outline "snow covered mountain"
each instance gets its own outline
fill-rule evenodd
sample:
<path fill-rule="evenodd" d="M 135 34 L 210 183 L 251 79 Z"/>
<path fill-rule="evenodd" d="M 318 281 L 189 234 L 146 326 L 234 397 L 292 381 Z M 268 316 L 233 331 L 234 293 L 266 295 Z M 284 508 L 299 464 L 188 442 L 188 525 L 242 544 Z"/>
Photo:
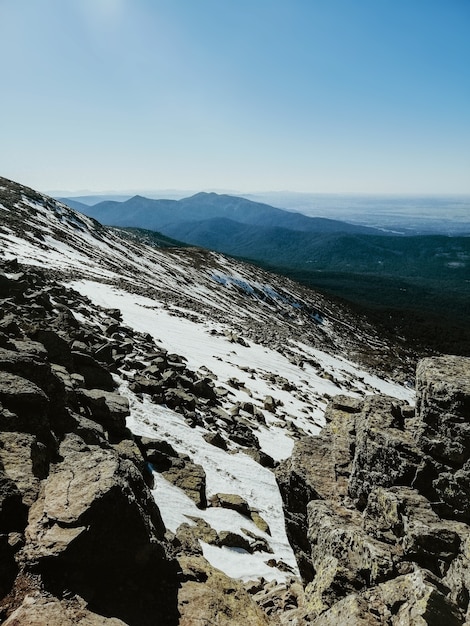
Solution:
<path fill-rule="evenodd" d="M 182 524 L 206 529 L 205 539 L 199 540 L 205 559 L 230 577 L 243 580 L 287 581 L 298 576 L 297 564 L 286 536 L 281 498 L 272 468 L 291 454 L 294 442 L 306 434 L 317 435 L 324 424 L 324 410 L 329 399 L 339 393 L 358 398 L 378 392 L 413 403 L 414 394 L 409 381 L 415 358 L 400 341 L 388 342 L 365 320 L 347 308 L 286 279 L 215 253 L 195 248 L 158 248 L 127 232 L 105 227 L 59 202 L 0 177 L 0 263 L 17 260 L 24 272 L 37 267 L 69 291 L 77 305 L 72 311 L 76 323 L 90 329 L 111 345 L 127 346 L 117 361 L 112 375 L 120 395 L 128 399 L 130 410 L 126 425 L 137 437 L 162 442 L 193 467 L 203 468 L 205 494 L 199 501 L 185 481 L 154 464 L 152 492 L 167 530 L 175 534 Z M 115 317 L 116 327 L 103 327 L 104 318 Z M 220 538 L 211 542 L 209 528 Z M 155 390 L 155 379 L 164 391 Z"/>

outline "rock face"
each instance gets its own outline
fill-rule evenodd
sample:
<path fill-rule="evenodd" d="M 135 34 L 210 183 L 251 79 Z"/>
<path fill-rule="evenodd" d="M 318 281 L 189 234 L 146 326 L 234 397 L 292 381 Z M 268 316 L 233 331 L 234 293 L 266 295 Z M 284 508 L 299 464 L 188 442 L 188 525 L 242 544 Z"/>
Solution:
<path fill-rule="evenodd" d="M 297 556 L 304 582 L 306 598 L 305 619 L 317 625 L 428 624 L 458 625 L 470 622 L 470 529 L 469 524 L 470 480 L 470 359 L 445 356 L 425 359 L 418 364 L 416 412 L 405 403 L 383 396 L 372 396 L 360 401 L 340 396 L 330 402 L 326 415 L 328 423 L 318 438 L 308 438 L 296 444 L 292 457 L 278 466 L 277 478 L 284 501 L 287 531 Z"/>

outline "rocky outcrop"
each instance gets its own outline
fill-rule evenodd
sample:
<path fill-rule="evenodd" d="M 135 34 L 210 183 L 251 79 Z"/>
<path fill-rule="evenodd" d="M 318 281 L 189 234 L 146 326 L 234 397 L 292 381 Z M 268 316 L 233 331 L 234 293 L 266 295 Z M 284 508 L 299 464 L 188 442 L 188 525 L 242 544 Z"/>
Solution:
<path fill-rule="evenodd" d="M 50 280 L 39 270 L 19 271 L 15 263 L 10 263 L 1 277 L 0 340 L 0 550 L 0 621 L 10 624 L 61 624 L 150 626 L 157 624 L 176 624 L 178 620 L 177 597 L 180 567 L 173 556 L 158 509 L 148 487 L 149 475 L 145 459 L 125 424 L 129 409 L 127 399 L 118 394 L 112 374 L 118 368 L 121 351 L 117 351 L 112 363 L 104 364 L 94 358 L 95 348 L 103 343 L 105 328 L 79 323 L 72 312 L 78 312 L 82 304 L 73 293 Z"/>
<path fill-rule="evenodd" d="M 183 570 L 182 577 L 182 587 L 179 597 L 180 626 L 192 626 L 196 624 L 218 624 L 222 626 L 231 626 L 235 624 L 246 624 L 252 626 L 267 626 L 271 623 L 265 614 L 245 588 L 241 582 L 232 579 L 213 567 L 200 555 L 187 556 L 183 554 L 180 558 Z"/>
<path fill-rule="evenodd" d="M 470 621 L 469 599 L 470 595 L 470 528 L 468 524 L 468 503 L 470 499 L 470 477 L 468 473 L 470 453 L 470 358 L 436 357 L 422 360 L 417 367 L 417 395 L 416 412 L 403 402 L 383 396 L 372 396 L 360 401 L 342 397 L 333 398 L 327 410 L 327 425 L 320 436 L 296 443 L 292 457 L 278 466 L 277 477 L 285 507 L 287 531 L 297 556 L 304 582 L 306 599 L 305 618 L 320 626 L 343 624 L 463 624 Z"/>
<path fill-rule="evenodd" d="M 468 360 L 449 356 L 424 360 L 419 363 L 417 371 L 417 394 L 416 423 L 414 436 L 419 446 L 433 461 L 433 478 L 430 487 L 435 494 L 435 501 L 439 503 L 439 511 L 444 516 L 470 522 L 470 377 Z"/>
<path fill-rule="evenodd" d="M 17 626 L 23 624 L 30 626 L 81 626 L 125 626 L 124 622 L 116 618 L 107 618 L 92 612 L 87 609 L 85 603 L 77 599 L 60 601 L 53 596 L 36 593 L 25 597 L 20 607 L 16 609 L 4 623 L 5 626 Z"/>

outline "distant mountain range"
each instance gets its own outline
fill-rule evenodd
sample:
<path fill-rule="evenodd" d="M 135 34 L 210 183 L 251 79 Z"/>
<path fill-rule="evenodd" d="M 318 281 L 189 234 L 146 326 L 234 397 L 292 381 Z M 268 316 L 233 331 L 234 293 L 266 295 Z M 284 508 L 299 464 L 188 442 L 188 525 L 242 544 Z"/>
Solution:
<path fill-rule="evenodd" d="M 398 316 L 401 324 L 403 311 L 426 315 L 425 334 L 436 333 L 428 328 L 429 315 L 434 320 L 442 319 L 467 325 L 470 321 L 470 237 L 435 235 L 406 236 L 388 231 L 279 209 L 266 204 L 224 194 L 199 193 L 188 198 L 177 200 L 152 199 L 136 196 L 123 202 L 106 201 L 90 206 L 71 199 L 64 199 L 68 205 L 108 225 L 157 231 L 174 240 L 206 248 L 258 263 L 267 268 L 294 278 L 300 282 L 375 310 L 383 310 L 386 318 Z M 158 235 L 146 233 L 152 239 Z M 416 324 L 423 326 L 420 317 Z"/>
<path fill-rule="evenodd" d="M 382 234 L 379 229 L 356 225 L 326 218 L 310 217 L 303 214 L 276 208 L 267 204 L 252 201 L 244 198 L 222 194 L 200 192 L 190 197 L 179 200 L 151 199 L 140 196 L 135 196 L 123 202 L 113 201 L 106 201 L 90 206 L 72 199 L 61 199 L 70 206 L 92 217 L 105 224 L 117 226 L 130 226 L 160 231 L 167 235 L 171 229 L 173 237 L 184 240 L 179 233 L 179 225 L 183 235 L 187 229 L 187 223 L 198 222 L 215 219 L 224 219 L 260 228 L 283 228 L 295 231 L 315 233 L 343 233 Z M 209 223 L 208 228 L 212 228 Z"/>

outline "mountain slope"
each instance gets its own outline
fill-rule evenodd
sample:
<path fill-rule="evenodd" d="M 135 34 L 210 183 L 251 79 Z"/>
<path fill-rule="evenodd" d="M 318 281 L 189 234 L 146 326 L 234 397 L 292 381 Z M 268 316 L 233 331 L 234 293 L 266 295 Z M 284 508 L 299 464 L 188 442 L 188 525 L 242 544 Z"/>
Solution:
<path fill-rule="evenodd" d="M 339 393 L 359 398 L 379 391 L 411 402 L 414 396 L 409 384 L 415 357 L 400 340 L 386 341 L 364 318 L 314 292 L 281 277 L 215 253 L 192 248 L 160 248 L 149 244 L 138 234 L 108 228 L 52 199 L 5 179 L 0 179 L 0 262 L 3 268 L 3 299 L 0 339 L 12 362 L 20 358 L 18 350 L 36 351 L 27 357 L 66 381 L 59 405 L 68 417 L 59 429 L 53 423 L 47 440 L 52 456 L 34 466 L 35 483 L 47 496 L 73 468 L 73 460 L 85 454 L 115 459 L 120 467 L 147 467 L 139 453 L 151 467 L 151 491 L 167 530 L 175 534 L 170 544 L 183 555 L 178 557 L 185 576 L 180 598 L 189 592 L 196 576 L 187 559 L 205 557 L 209 563 L 199 579 L 216 576 L 209 567 L 221 569 L 230 577 L 243 580 L 261 578 L 291 585 L 299 570 L 286 536 L 281 498 L 272 468 L 290 455 L 295 441 L 320 432 L 328 399 Z M 65 522 L 49 536 L 37 517 L 28 531 L 23 557 L 27 572 L 39 558 L 48 572 L 48 557 L 70 545 L 55 562 L 69 564 L 85 537 L 79 515 L 71 527 Z M 91 593 L 83 582 L 71 576 L 67 583 L 81 596 Z M 8 446 L 0 450 L 0 458 L 6 468 L 12 464 Z M 132 437 L 124 427 L 125 406 L 130 411 L 126 421 Z M 142 484 L 138 503 L 148 497 Z M 103 419 L 104 427 L 91 424 Z M 35 397 L 45 399 L 35 387 Z M 164 541 L 160 528 L 157 541 Z M 55 585 L 61 578 L 54 572 Z"/>
<path fill-rule="evenodd" d="M 432 345 L 436 350 L 468 354 L 470 336 L 467 329 L 469 321 L 470 283 L 467 279 L 470 254 L 470 237 L 424 236 L 404 236 L 355 226 L 332 220 L 313 218 L 227 195 L 201 193 L 181 200 L 151 200 L 137 196 L 125 202 L 104 202 L 83 210 L 105 223 L 126 226 L 145 225 L 175 239 L 255 262 L 330 294 L 347 299 L 377 315 L 378 321 L 393 332 L 405 333 L 412 342 Z M 410 325 L 403 322 L 405 317 L 413 317 L 414 322 Z"/>

